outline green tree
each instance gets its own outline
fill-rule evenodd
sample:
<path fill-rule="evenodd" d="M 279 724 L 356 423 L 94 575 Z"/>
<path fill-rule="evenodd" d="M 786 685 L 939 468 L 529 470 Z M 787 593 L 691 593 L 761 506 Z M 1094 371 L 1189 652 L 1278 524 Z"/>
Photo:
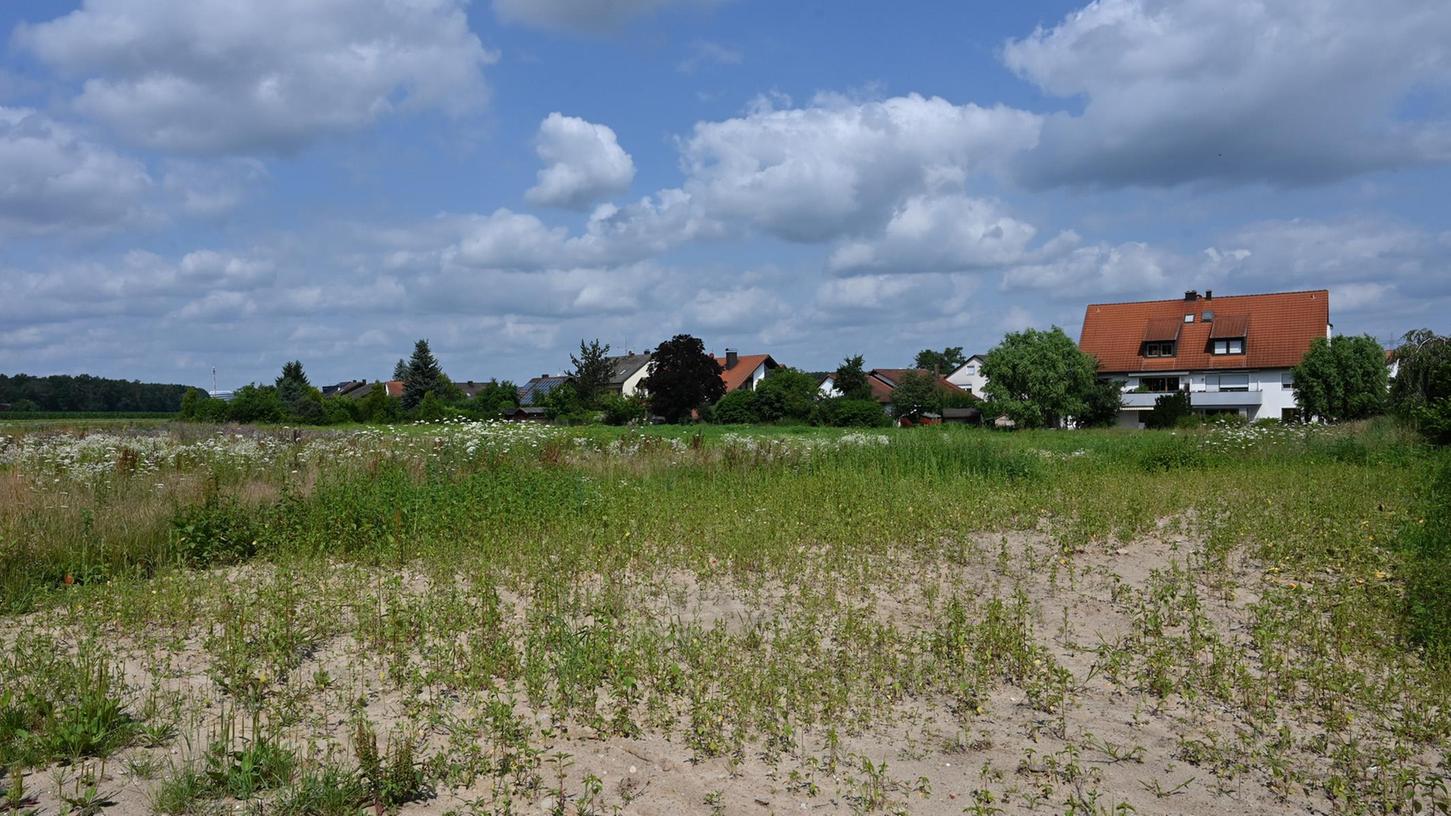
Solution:
<path fill-rule="evenodd" d="M 1293 370 L 1294 392 L 1303 417 L 1331 422 L 1338 422 L 1366 418 L 1383 412 L 1387 398 L 1388 380 L 1385 351 L 1375 339 L 1367 335 L 1357 336 L 1341 336 L 1330 339 L 1316 338 L 1298 365 Z"/>
<path fill-rule="evenodd" d="M 680 334 L 661 344 L 654 354 L 649 372 L 639 385 L 647 393 L 652 412 L 673 423 L 689 418 L 693 411 L 717 401 L 724 395 L 725 389 L 721 376 L 722 368 L 705 350 L 701 340 L 690 335 Z"/>
<path fill-rule="evenodd" d="M 408 366 L 404 359 L 400 358 L 395 365 L 392 376 L 392 380 L 397 381 L 406 381 L 408 374 Z"/>
<path fill-rule="evenodd" d="M 471 407 L 475 415 L 486 418 L 498 418 L 508 413 L 512 413 L 518 406 L 518 387 L 509 381 L 490 380 L 473 398 Z"/>
<path fill-rule="evenodd" d="M 1439 336 L 1427 328 L 1406 333 L 1392 357 L 1398 370 L 1390 389 L 1390 408 L 1397 417 L 1413 425 L 1431 440 L 1440 444 L 1451 444 L 1451 337 Z"/>
<path fill-rule="evenodd" d="M 758 410 L 758 394 L 747 389 L 740 389 L 728 393 L 711 407 L 711 420 L 718 424 L 752 424 L 762 421 L 762 417 Z"/>
<path fill-rule="evenodd" d="M 586 421 L 587 417 L 586 410 L 572 382 L 564 382 L 549 391 L 536 401 L 545 411 L 545 415 L 549 420 L 571 423 Z"/>
<path fill-rule="evenodd" d="M 892 411 L 894 416 L 898 418 L 926 413 L 942 413 L 943 394 L 938 382 L 936 373 L 921 371 L 908 371 L 902 375 L 892 393 Z"/>
<path fill-rule="evenodd" d="M 427 393 L 435 393 L 442 397 L 443 384 L 441 367 L 431 351 L 426 339 L 421 339 L 416 342 L 414 351 L 408 362 L 402 398 L 403 409 L 410 411 L 419 405 Z"/>
<path fill-rule="evenodd" d="M 948 347 L 941 351 L 926 349 L 919 352 L 915 357 L 914 366 L 919 369 L 927 370 L 939 376 L 946 376 L 966 363 L 967 359 L 962 347 Z"/>
<path fill-rule="evenodd" d="M 811 418 L 819 392 L 816 379 L 803 371 L 783 366 L 770 371 L 764 380 L 755 387 L 755 411 L 761 421 L 791 420 L 804 422 Z"/>
<path fill-rule="evenodd" d="M 985 390 L 989 404 L 987 412 L 1010 417 L 1020 428 L 1051 427 L 1072 419 L 1084 423 L 1114 414 L 1118 409 L 1117 386 L 1102 383 L 1097 376 L 1097 360 L 1083 351 L 1057 326 L 1047 331 L 1032 329 L 1010 333 L 984 357 L 982 372 L 988 381 Z"/>
<path fill-rule="evenodd" d="M 323 421 L 324 413 L 320 391 L 312 387 L 300 361 L 292 361 L 284 364 L 280 375 L 275 381 L 274 386 L 287 418 L 307 423 L 319 423 Z"/>
<path fill-rule="evenodd" d="M 286 411 L 274 386 L 260 386 L 250 384 L 237 390 L 231 401 L 227 403 L 227 416 L 229 420 L 242 423 L 269 422 L 280 422 L 286 417 Z"/>
<path fill-rule="evenodd" d="M 381 383 L 376 383 L 360 401 L 357 413 L 359 420 L 372 423 L 386 423 L 395 422 L 401 419 L 403 415 L 401 403 L 399 399 L 388 396 L 385 386 Z"/>
<path fill-rule="evenodd" d="M 872 400 L 873 396 L 864 367 L 863 357 L 859 355 L 845 357 L 833 375 L 834 389 L 844 398 L 858 400 Z"/>
<path fill-rule="evenodd" d="M 596 407 L 600 399 L 608 392 L 610 382 L 614 374 L 614 365 L 608 357 L 610 346 L 595 339 L 587 344 L 584 340 L 580 341 L 578 356 L 571 355 L 572 370 L 571 374 L 578 397 L 585 407 Z"/>
<path fill-rule="evenodd" d="M 648 419 L 648 407 L 645 401 L 638 397 L 619 394 L 607 394 L 598 401 L 604 423 L 611 425 L 625 425 L 641 423 Z"/>

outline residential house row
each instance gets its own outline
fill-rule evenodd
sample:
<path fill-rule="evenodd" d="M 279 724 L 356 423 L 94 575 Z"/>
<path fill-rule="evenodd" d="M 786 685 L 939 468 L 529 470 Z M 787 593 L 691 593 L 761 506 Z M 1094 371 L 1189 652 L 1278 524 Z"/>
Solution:
<path fill-rule="evenodd" d="M 1097 358 L 1099 376 L 1120 383 L 1123 394 L 1117 425 L 1130 428 L 1140 427 L 1160 396 L 1179 391 L 1188 391 L 1193 410 L 1204 415 L 1235 413 L 1250 421 L 1264 418 L 1289 419 L 1298 415 L 1291 372 L 1317 338 L 1332 336 L 1328 289 L 1217 297 L 1211 292 L 1190 291 L 1175 299 L 1090 304 L 1086 308 L 1078 347 Z M 753 389 L 781 364 L 769 353 L 743 354 L 728 348 L 722 356 L 711 355 L 720 365 L 724 390 Z M 652 352 L 630 353 L 609 358 L 614 369 L 609 388 L 625 396 L 642 395 L 641 384 L 650 371 Z M 983 373 L 984 355 L 972 354 L 957 369 L 939 378 L 940 387 L 985 399 L 987 380 Z M 543 418 L 543 398 L 570 378 L 566 375 L 542 374 L 519 386 L 520 418 Z M 866 372 L 873 399 L 890 413 L 893 391 L 909 369 L 874 368 Z M 362 397 L 376 383 L 354 380 L 323 388 L 324 394 Z M 832 371 L 818 373 L 819 392 L 825 397 L 839 396 Z M 469 381 L 454 383 L 469 397 L 477 393 L 485 383 Z M 402 396 L 402 381 L 381 382 L 389 396 Z M 948 420 L 965 420 L 967 411 L 959 408 Z"/>

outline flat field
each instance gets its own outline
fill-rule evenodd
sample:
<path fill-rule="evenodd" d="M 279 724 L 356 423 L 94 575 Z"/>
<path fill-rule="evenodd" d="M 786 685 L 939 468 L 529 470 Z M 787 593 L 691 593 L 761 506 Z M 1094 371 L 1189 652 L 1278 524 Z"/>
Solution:
<path fill-rule="evenodd" d="M 478 422 L 320 432 L 159 424 L 0 424 L 0 812 L 58 814 L 646 813 L 1447 813 L 1451 678 L 1446 647 L 1446 459 L 1389 427 L 1227 427 L 1191 432 L 993 432 L 950 428 L 880 431 L 651 429 L 643 432 Z"/>

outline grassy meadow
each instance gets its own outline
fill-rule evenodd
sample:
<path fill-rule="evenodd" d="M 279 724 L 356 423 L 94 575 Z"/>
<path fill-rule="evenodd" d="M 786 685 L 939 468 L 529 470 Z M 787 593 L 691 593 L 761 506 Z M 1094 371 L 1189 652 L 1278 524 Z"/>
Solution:
<path fill-rule="evenodd" d="M 1349 427 L 1229 426 L 1177 433 L 681 428 L 630 430 L 468 422 L 309 431 L 81 421 L 0 424 L 0 810 L 52 814 L 615 813 L 1451 813 L 1451 724 L 1451 460 L 1385 423 Z"/>

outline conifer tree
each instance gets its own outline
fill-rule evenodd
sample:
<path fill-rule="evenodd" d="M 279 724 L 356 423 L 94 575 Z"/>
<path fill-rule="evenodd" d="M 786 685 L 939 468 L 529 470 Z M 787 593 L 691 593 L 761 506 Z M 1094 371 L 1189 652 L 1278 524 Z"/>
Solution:
<path fill-rule="evenodd" d="M 402 402 L 405 409 L 411 410 L 420 404 L 427 393 L 439 393 L 443 387 L 442 369 L 430 349 L 426 339 L 419 339 L 416 344 L 414 351 L 408 362 L 403 390 Z"/>

